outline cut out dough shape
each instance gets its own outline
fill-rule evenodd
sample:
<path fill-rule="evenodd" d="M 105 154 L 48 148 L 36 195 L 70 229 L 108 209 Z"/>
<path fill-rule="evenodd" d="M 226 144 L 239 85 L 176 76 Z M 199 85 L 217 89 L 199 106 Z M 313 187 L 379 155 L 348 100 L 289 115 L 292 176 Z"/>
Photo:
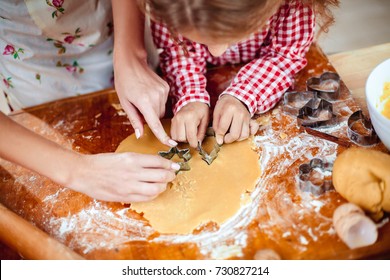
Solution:
<path fill-rule="evenodd" d="M 133 203 L 130 208 L 137 212 L 142 213 L 156 231 L 163 233 L 188 234 L 200 226 L 212 221 L 220 225 L 236 214 L 240 207 L 250 202 L 250 193 L 254 188 L 260 176 L 259 156 L 252 148 L 251 138 L 243 141 L 223 145 L 216 160 L 210 165 L 203 161 L 197 151 L 191 148 L 190 171 L 181 171 L 172 183 L 168 185 L 167 190 L 151 202 Z M 134 134 L 122 141 L 115 152 L 133 152 L 157 155 L 158 151 L 164 151 L 170 149 L 158 141 L 149 128 L 145 125 L 143 137 L 137 140 Z M 206 137 L 202 145 L 208 153 L 212 149 L 215 139 Z M 163 120 L 163 124 L 166 131 L 170 130 L 170 120 Z"/>

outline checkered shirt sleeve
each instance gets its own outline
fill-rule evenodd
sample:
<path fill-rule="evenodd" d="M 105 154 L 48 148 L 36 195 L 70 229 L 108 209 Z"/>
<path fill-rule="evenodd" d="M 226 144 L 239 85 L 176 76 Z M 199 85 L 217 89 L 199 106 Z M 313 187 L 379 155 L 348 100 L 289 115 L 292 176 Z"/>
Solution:
<path fill-rule="evenodd" d="M 264 42 L 258 59 L 253 60 L 241 68 L 231 84 L 222 94 L 228 94 L 234 96 L 246 105 L 253 116 L 256 113 L 263 113 L 273 108 L 287 90 L 293 83 L 293 76 L 306 66 L 307 62 L 305 56 L 313 40 L 314 35 L 315 21 L 314 14 L 311 8 L 298 3 L 297 5 L 285 5 L 280 9 L 278 14 L 274 15 L 270 23 L 270 29 L 274 33 L 269 42 Z"/>
<path fill-rule="evenodd" d="M 170 86 L 170 93 L 174 98 L 175 105 L 173 109 L 174 113 L 178 112 L 182 107 L 191 102 L 202 102 L 210 105 L 210 97 L 206 90 L 206 57 L 208 52 L 204 46 L 198 43 L 193 42 L 179 35 L 175 39 L 171 34 L 165 25 L 155 23 L 151 25 L 154 42 L 160 53 L 160 66 L 164 76 Z"/>

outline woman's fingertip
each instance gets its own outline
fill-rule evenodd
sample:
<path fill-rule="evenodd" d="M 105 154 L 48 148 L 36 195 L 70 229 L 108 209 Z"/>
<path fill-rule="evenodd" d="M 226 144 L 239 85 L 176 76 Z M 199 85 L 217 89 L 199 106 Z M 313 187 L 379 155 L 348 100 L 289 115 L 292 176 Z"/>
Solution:
<path fill-rule="evenodd" d="M 177 163 L 172 163 L 171 166 L 171 168 L 177 171 L 180 170 L 180 165 Z"/>
<path fill-rule="evenodd" d="M 171 139 L 169 139 L 168 142 L 170 146 L 174 147 L 178 145 L 179 144 L 175 141 Z"/>
<path fill-rule="evenodd" d="M 135 133 L 136 139 L 139 139 L 141 135 L 140 131 L 137 127 L 135 130 Z"/>

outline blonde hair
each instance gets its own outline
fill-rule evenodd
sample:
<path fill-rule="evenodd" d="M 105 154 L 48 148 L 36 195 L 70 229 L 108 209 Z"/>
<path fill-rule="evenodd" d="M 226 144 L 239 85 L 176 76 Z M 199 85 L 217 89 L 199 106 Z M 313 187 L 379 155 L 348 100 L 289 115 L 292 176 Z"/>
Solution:
<path fill-rule="evenodd" d="M 339 0 L 138 0 L 141 9 L 155 21 L 165 23 L 171 33 L 175 34 L 195 29 L 201 34 L 216 38 L 233 39 L 241 38 L 254 32 L 260 29 L 284 2 L 300 2 L 304 4 L 312 5 L 315 12 L 318 16 L 318 21 L 322 31 L 326 31 L 329 26 L 334 20 L 330 8 L 339 4 Z"/>
<path fill-rule="evenodd" d="M 332 8 L 335 8 L 339 6 L 340 1 L 338 0 L 305 0 L 307 1 L 303 1 L 303 3 L 307 3 L 313 5 L 313 7 L 314 11 L 317 16 L 317 22 L 320 28 L 320 32 L 328 32 L 328 28 L 334 23 L 334 17 L 332 12 Z"/>

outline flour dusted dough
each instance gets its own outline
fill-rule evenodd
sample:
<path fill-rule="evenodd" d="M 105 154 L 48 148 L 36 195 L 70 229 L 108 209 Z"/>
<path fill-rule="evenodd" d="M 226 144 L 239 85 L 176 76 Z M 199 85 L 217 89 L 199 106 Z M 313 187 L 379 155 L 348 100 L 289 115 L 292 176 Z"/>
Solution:
<path fill-rule="evenodd" d="M 188 234 L 198 227 L 209 222 L 214 222 L 220 225 L 234 215 L 242 205 L 250 202 L 250 193 L 254 188 L 261 172 L 258 160 L 258 155 L 252 148 L 251 139 L 223 145 L 216 160 L 210 165 L 203 161 L 195 149 L 191 149 L 190 171 L 181 171 L 163 194 L 152 201 L 132 204 L 131 208 L 139 213 L 143 212 L 145 217 L 150 223 L 154 229 L 161 233 L 167 233 Z M 125 139 L 119 146 L 116 152 L 134 152 L 151 154 L 170 149 L 158 141 L 147 126 L 145 125 L 144 136 L 137 140 L 134 134 Z M 212 138 L 206 138 L 203 145 L 208 153 L 216 140 Z M 170 122 L 164 119 L 163 124 L 166 130 L 169 131 Z"/>
<path fill-rule="evenodd" d="M 352 148 L 345 151 L 338 156 L 334 164 L 333 173 L 333 183 L 337 191 L 345 198 L 349 201 L 358 205 L 365 210 L 377 215 L 376 217 L 380 217 L 382 210 L 390 212 L 390 155 L 378 151 L 361 148 Z"/>

